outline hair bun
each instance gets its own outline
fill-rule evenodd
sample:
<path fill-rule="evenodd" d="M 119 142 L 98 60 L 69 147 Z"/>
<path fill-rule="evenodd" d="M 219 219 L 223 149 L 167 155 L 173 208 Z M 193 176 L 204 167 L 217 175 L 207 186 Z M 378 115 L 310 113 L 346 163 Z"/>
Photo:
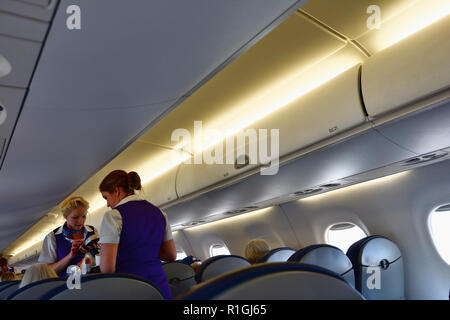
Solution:
<path fill-rule="evenodd" d="M 131 190 L 141 190 L 142 188 L 141 184 L 141 180 L 139 176 L 136 172 L 132 171 L 127 174 L 128 180 L 128 185 Z"/>

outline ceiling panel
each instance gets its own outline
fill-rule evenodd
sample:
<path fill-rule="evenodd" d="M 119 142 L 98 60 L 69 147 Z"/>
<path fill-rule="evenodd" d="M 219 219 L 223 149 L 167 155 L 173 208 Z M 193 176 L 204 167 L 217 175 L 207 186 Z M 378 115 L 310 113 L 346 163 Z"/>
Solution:
<path fill-rule="evenodd" d="M 66 26 L 67 15 L 65 9 L 74 1 L 62 0 L 54 20 L 51 33 L 38 66 L 38 71 L 32 84 L 28 104 L 37 108 L 118 108 L 159 103 L 184 95 L 206 76 L 243 46 L 289 7 L 298 1 L 292 0 L 269 0 L 255 1 L 217 0 L 213 1 L 195 0 L 186 1 L 180 0 L 151 1 L 145 0 L 120 1 L 100 0 L 78 0 L 77 4 L 81 10 L 81 30 L 69 30 Z"/>
<path fill-rule="evenodd" d="M 123 150 L 138 136 L 176 106 L 181 97 L 194 90 L 217 71 L 241 54 L 307 0 L 267 0 L 253 1 L 227 0 L 173 0 L 157 1 L 139 0 L 121 1 L 99 0 L 80 0 L 76 2 L 81 9 L 81 30 L 68 30 L 66 26 L 67 8 L 73 1 L 61 0 L 36 68 L 0 173 L 0 214 L 10 219 L 13 214 L 23 219 L 21 224 L 25 229 L 37 221 Z M 0 48 L 13 66 L 13 72 L 0 80 L 12 85 L 25 87 L 30 83 L 21 81 L 24 74 L 31 76 L 35 65 L 25 65 L 19 61 L 25 51 L 27 56 L 38 56 L 40 44 L 37 49 L 21 47 L 16 50 L 11 45 Z M 34 14 L 28 5 L 18 6 L 17 1 L 1 0 L 0 11 L 46 20 L 43 15 Z M 0 224 L 0 248 L 4 248 L 21 234 L 23 228 L 10 232 Z M 51 1 L 49 8 L 33 6 L 36 10 L 51 10 L 56 2 Z M 38 226 L 29 232 L 42 236 Z M 143 148 L 141 152 L 151 158 L 153 153 Z M 9 37 L 5 43 L 13 41 Z"/>

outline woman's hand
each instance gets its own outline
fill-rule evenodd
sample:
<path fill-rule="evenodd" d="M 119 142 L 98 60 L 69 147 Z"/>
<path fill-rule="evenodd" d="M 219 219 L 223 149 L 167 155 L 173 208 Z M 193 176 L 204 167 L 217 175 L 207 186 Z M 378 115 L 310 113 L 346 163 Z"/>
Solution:
<path fill-rule="evenodd" d="M 74 240 L 72 244 L 71 250 L 69 254 L 71 259 L 75 257 L 84 241 L 82 240 Z"/>

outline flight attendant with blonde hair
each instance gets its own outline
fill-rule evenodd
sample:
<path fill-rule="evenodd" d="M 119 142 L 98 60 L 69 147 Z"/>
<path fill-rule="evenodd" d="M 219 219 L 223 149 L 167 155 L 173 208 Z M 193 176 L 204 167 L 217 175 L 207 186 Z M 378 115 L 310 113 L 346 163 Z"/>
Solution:
<path fill-rule="evenodd" d="M 38 260 L 39 262 L 49 264 L 60 277 L 68 276 L 65 271 L 69 265 L 76 265 L 80 263 L 87 251 L 83 247 L 85 240 L 89 238 L 98 237 L 98 231 L 92 226 L 85 225 L 87 213 L 89 207 L 89 203 L 81 197 L 72 197 L 63 201 L 61 205 L 61 210 L 66 221 L 62 226 L 57 228 L 48 234 L 44 240 L 42 250 Z"/>

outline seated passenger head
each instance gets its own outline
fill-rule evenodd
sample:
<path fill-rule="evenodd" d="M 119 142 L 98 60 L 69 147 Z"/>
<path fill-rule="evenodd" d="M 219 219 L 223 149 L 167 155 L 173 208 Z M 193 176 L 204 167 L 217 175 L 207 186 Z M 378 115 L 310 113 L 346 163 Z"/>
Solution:
<path fill-rule="evenodd" d="M 81 230 L 84 226 L 86 219 L 87 211 L 89 207 L 89 203 L 81 197 L 71 197 L 64 200 L 61 205 L 61 210 L 65 219 L 67 220 L 67 225 L 70 229 L 77 230 Z"/>
<path fill-rule="evenodd" d="M 7 272 L 8 270 L 8 261 L 5 257 L 1 257 L 0 260 L 0 273 L 3 272 Z"/>
<path fill-rule="evenodd" d="M 197 262 L 193 262 L 192 264 L 189 265 L 195 270 L 193 271 L 197 274 L 199 269 L 201 265 L 201 262 L 199 261 L 195 261 Z"/>
<path fill-rule="evenodd" d="M 113 208 L 124 198 L 130 195 L 133 195 L 135 190 L 142 190 L 141 179 L 137 173 L 132 171 L 128 173 L 122 170 L 114 170 L 107 175 L 100 184 L 99 189 L 103 197 L 107 202 L 107 207 Z"/>
<path fill-rule="evenodd" d="M 3 272 L 0 277 L 0 280 L 1 282 L 12 281 L 16 280 L 16 277 L 14 273 L 12 272 Z"/>
<path fill-rule="evenodd" d="M 259 259 L 263 258 L 270 250 L 270 248 L 268 244 L 262 239 L 253 239 L 246 245 L 245 252 L 245 256 L 248 261 L 252 264 L 256 263 Z"/>
<path fill-rule="evenodd" d="M 26 270 L 21 281 L 19 288 L 21 288 L 33 282 L 51 278 L 58 278 L 58 277 L 55 271 L 49 265 L 44 263 L 37 264 L 33 265 L 27 269 Z"/>

